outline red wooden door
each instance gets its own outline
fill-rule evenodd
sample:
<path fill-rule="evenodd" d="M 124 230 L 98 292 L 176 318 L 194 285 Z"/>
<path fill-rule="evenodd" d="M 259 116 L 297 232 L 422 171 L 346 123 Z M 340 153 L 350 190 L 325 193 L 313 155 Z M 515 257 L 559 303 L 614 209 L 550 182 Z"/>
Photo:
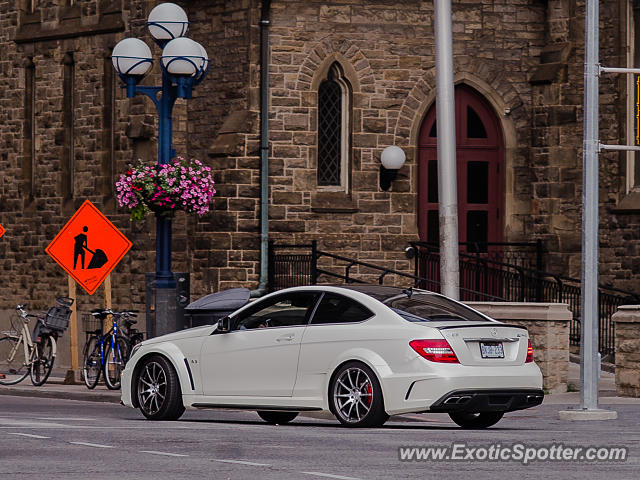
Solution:
<path fill-rule="evenodd" d="M 455 90 L 455 100 L 457 161 L 459 242 L 467 243 L 478 243 L 485 252 L 487 242 L 501 242 L 503 238 L 503 170 L 504 154 L 503 139 L 498 118 L 486 101 L 470 87 L 460 84 Z M 421 240 L 439 244 L 436 110 L 434 105 L 426 115 L 421 128 L 419 140 L 419 213 L 418 225 Z M 475 251 L 469 246 L 468 250 Z"/>

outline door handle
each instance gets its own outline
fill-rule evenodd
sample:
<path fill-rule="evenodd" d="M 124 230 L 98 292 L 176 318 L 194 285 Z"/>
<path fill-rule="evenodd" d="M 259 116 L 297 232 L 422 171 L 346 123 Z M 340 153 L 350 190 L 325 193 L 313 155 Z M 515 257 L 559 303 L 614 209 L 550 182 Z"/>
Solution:
<path fill-rule="evenodd" d="M 279 337 L 275 340 L 278 342 L 289 341 L 292 341 L 294 338 L 294 334 L 288 334 Z"/>

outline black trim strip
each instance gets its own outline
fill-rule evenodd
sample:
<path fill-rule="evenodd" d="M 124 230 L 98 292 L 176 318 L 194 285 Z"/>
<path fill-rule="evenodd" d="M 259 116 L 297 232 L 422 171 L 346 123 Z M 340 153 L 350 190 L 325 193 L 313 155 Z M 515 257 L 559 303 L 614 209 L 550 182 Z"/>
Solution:
<path fill-rule="evenodd" d="M 405 400 L 408 400 L 409 397 L 413 387 L 414 386 L 416 382 L 413 382 L 410 386 L 406 393 Z"/>
<path fill-rule="evenodd" d="M 192 374 L 187 358 L 184 358 L 184 362 L 189 376 L 191 387 L 192 390 L 195 390 L 194 382 Z"/>
<path fill-rule="evenodd" d="M 302 411 L 321 411 L 323 408 L 311 407 L 298 407 L 294 406 L 288 407 L 269 405 L 243 405 L 223 404 L 201 403 L 194 403 L 191 407 L 200 408 L 214 408 L 227 409 L 250 410 L 258 410 L 281 411 L 293 411 L 297 412 Z"/>
<path fill-rule="evenodd" d="M 522 326 L 503 323 L 497 321 L 493 323 L 473 324 L 467 325 L 443 326 L 439 327 L 434 327 L 439 330 L 443 330 L 461 328 L 485 327 L 505 327 L 516 328 L 520 329 L 527 330 L 527 327 Z"/>

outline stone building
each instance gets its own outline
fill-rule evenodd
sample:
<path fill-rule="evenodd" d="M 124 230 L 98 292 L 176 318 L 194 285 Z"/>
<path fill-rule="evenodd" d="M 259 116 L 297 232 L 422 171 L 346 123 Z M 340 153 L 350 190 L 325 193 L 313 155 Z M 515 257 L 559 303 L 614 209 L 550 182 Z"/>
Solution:
<path fill-rule="evenodd" d="M 205 46 L 211 57 L 210 73 L 189 101 L 180 101 L 174 116 L 174 148 L 183 155 L 204 159 L 213 169 L 218 191 L 212 212 L 199 220 L 178 215 L 174 225 L 173 270 L 190 272 L 192 297 L 238 285 L 257 288 L 260 272 L 260 204 L 261 18 L 268 18 L 269 78 L 268 92 L 269 238 L 288 243 L 306 243 L 315 238 L 322 249 L 400 270 L 413 269 L 402 252 L 408 241 L 437 238 L 435 87 L 433 2 L 413 0 L 348 0 L 334 1 L 282 0 L 179 0 L 190 18 L 190 36 Z M 135 244 L 113 274 L 114 304 L 144 306 L 144 273 L 154 271 L 154 219 L 133 225 L 114 199 L 114 180 L 135 159 L 155 160 L 157 127 L 154 107 L 146 98 L 127 99 L 110 64 L 110 51 L 120 38 L 136 36 L 152 44 L 144 22 L 157 0 L 0 0 L 0 222 L 7 230 L 0 243 L 4 287 L 0 307 L 5 313 L 25 298 L 40 307 L 66 291 L 65 275 L 43 250 L 84 199 L 91 199 Z M 580 277 L 581 165 L 584 41 L 584 2 L 576 0 L 486 0 L 475 2 L 452 1 L 460 202 L 460 241 L 543 241 L 546 271 Z M 640 284 L 640 169 L 633 154 L 607 152 L 600 157 L 600 283 L 636 292 Z M 636 0 L 601 3 L 600 58 L 604 66 L 636 65 L 639 18 Z M 602 143 L 633 143 L 634 79 L 606 75 L 601 78 L 600 130 Z M 405 150 L 408 160 L 387 192 L 379 187 L 380 153 L 391 144 Z M 99 296 L 79 296 L 80 309 L 101 303 Z M 158 79 L 158 65 L 144 84 Z"/>

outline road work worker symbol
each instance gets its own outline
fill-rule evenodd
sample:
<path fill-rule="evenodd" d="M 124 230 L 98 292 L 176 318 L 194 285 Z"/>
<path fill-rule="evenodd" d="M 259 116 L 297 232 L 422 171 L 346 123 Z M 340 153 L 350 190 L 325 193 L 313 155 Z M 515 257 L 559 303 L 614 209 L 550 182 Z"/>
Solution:
<path fill-rule="evenodd" d="M 81 268 L 85 269 L 85 250 L 89 252 L 92 256 L 87 268 L 90 269 L 98 269 L 105 265 L 109 261 L 103 250 L 99 249 L 93 250 L 89 249 L 87 244 L 88 238 L 87 234 L 88 230 L 88 226 L 84 226 L 81 233 L 74 237 L 75 242 L 74 247 L 74 271 L 77 267 L 77 265 L 79 258 L 81 263 Z"/>
<path fill-rule="evenodd" d="M 45 250 L 52 258 L 90 294 L 93 294 L 104 280 L 132 246 L 131 242 L 87 199 Z"/>

